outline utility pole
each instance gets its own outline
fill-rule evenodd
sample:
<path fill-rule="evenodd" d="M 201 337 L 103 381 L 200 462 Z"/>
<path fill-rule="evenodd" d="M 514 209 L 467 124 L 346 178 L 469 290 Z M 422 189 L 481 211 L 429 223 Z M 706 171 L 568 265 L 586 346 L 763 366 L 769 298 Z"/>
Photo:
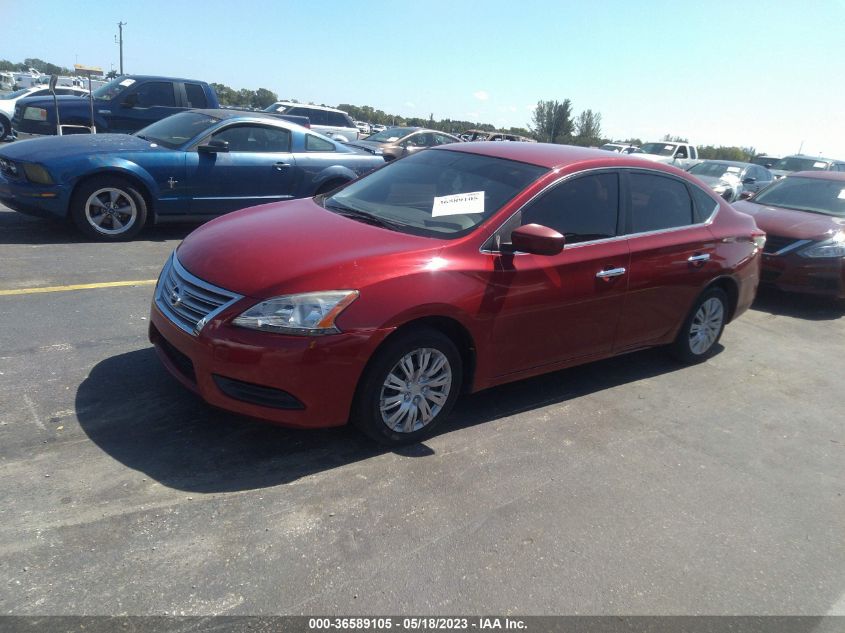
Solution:
<path fill-rule="evenodd" d="M 122 27 L 128 23 L 118 22 L 119 32 L 119 48 L 120 62 L 119 60 L 120 75 L 123 75 L 123 48 Z"/>

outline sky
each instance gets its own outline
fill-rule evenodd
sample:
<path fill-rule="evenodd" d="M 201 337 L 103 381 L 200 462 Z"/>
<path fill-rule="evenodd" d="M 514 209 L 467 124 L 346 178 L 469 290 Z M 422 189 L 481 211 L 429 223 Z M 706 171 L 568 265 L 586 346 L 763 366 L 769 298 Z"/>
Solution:
<path fill-rule="evenodd" d="M 37 20 L 29 3 L 0 0 L 5 23 L 22 28 L 5 28 L 0 36 L 0 58 L 16 62 L 35 57 L 70 68 L 74 63 L 118 69 L 117 22 L 124 21 L 124 72 L 169 75 L 222 83 L 237 89 L 266 87 L 283 98 L 315 103 L 368 105 L 397 115 L 467 120 L 505 127 L 528 127 L 537 101 L 571 99 L 574 116 L 588 108 L 601 113 L 603 135 L 615 139 L 659 140 L 666 134 L 682 136 L 699 145 L 745 146 L 778 156 L 797 152 L 845 159 L 845 0 L 695 2 L 659 0 L 620 1 L 530 0 L 360 0 L 356 2 L 289 0 L 202 0 L 73 0 L 39 0 Z"/>

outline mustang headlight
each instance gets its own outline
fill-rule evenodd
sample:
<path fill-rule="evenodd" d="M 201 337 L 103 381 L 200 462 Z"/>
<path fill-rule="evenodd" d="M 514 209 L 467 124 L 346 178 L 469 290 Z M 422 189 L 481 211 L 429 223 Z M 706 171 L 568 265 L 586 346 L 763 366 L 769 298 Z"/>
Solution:
<path fill-rule="evenodd" d="M 814 244 L 805 248 L 798 252 L 799 255 L 811 258 L 822 258 L 845 257 L 845 232 L 840 231 L 828 239 Z"/>
<path fill-rule="evenodd" d="M 48 171 L 40 165 L 28 163 L 24 164 L 24 171 L 29 181 L 37 184 L 48 185 L 53 184 L 53 181 Z"/>
<path fill-rule="evenodd" d="M 306 336 L 313 336 L 340 333 L 334 323 L 339 314 L 359 296 L 358 290 L 337 290 L 281 296 L 273 298 L 254 305 L 233 320 L 233 324 L 246 328 L 279 333 Z"/>
<path fill-rule="evenodd" d="M 47 110 L 42 108 L 32 107 L 26 107 L 24 113 L 23 118 L 27 120 L 43 121 L 47 121 Z"/>

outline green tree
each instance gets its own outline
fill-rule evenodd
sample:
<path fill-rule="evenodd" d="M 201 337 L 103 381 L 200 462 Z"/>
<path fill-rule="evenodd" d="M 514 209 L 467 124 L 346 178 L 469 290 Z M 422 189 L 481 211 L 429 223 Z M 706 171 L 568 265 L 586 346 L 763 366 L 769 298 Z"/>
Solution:
<path fill-rule="evenodd" d="M 576 135 L 573 140 L 573 144 L 587 147 L 592 146 L 597 146 L 602 143 L 601 124 L 601 114 L 588 109 L 581 112 L 576 119 L 574 124 Z"/>
<path fill-rule="evenodd" d="M 258 88 L 252 96 L 251 106 L 260 109 L 264 109 L 276 102 L 278 98 L 276 93 L 264 88 Z"/>
<path fill-rule="evenodd" d="M 661 140 L 667 142 L 671 142 L 688 143 L 688 139 L 686 137 L 676 136 L 667 133 Z"/>
<path fill-rule="evenodd" d="M 539 101 L 534 111 L 531 129 L 536 139 L 543 142 L 558 143 L 567 143 L 571 141 L 573 129 L 573 123 L 571 113 L 571 103 L 569 99 L 565 99 L 562 103 L 557 101 Z"/>

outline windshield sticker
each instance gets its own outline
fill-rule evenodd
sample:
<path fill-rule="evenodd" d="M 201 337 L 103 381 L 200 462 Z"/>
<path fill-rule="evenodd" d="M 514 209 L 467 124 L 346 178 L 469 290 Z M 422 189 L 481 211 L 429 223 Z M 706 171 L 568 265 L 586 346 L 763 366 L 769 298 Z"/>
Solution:
<path fill-rule="evenodd" d="M 461 214 L 480 214 L 484 212 L 484 191 L 478 191 L 451 195 L 433 198 L 432 217 L 436 217 Z"/>
<path fill-rule="evenodd" d="M 732 166 L 728 166 L 726 171 L 729 173 L 738 173 L 742 170 L 738 167 Z"/>
<path fill-rule="evenodd" d="M 841 189 L 837 197 L 838 199 L 842 199 L 845 200 L 845 189 Z"/>
<path fill-rule="evenodd" d="M 135 83 L 135 80 L 131 79 L 126 79 L 122 81 L 121 81 L 119 85 L 126 87 L 130 86 Z"/>
<path fill-rule="evenodd" d="M 664 150 L 669 151 L 674 150 L 675 146 L 671 145 L 665 145 L 664 148 Z"/>
<path fill-rule="evenodd" d="M 813 165 L 814 169 L 815 168 L 825 169 L 827 167 L 827 163 L 823 162 L 815 162 Z"/>
<path fill-rule="evenodd" d="M 398 140 L 400 138 L 396 136 L 392 136 L 387 139 L 388 142 L 394 142 Z"/>

